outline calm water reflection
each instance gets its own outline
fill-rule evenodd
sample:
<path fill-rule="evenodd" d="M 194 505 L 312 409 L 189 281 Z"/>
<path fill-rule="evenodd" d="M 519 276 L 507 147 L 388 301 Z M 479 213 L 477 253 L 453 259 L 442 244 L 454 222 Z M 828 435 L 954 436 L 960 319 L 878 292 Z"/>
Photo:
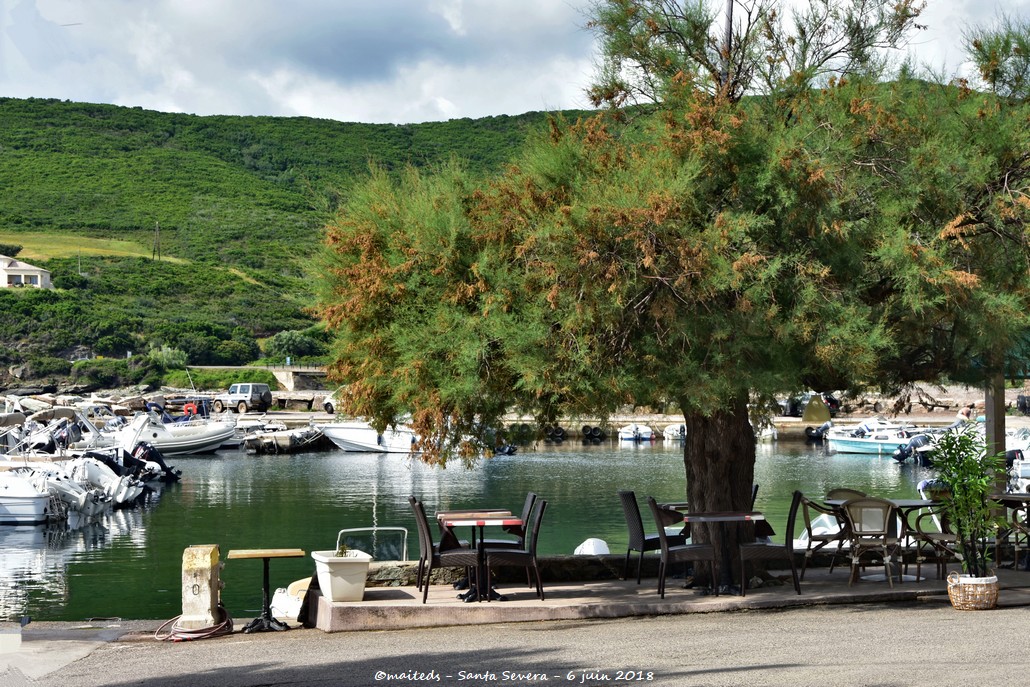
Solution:
<path fill-rule="evenodd" d="M 95 617 L 168 619 L 181 613 L 181 566 L 183 549 L 194 544 L 218 544 L 223 558 L 231 548 L 299 547 L 307 551 L 332 548 L 340 528 L 399 525 L 409 528 L 409 555 L 417 556 L 417 538 L 407 499 L 411 493 L 421 497 L 428 510 L 494 506 L 518 510 L 530 489 L 551 501 L 539 544 L 544 554 L 570 553 L 589 536 L 606 540 L 612 552 L 625 552 L 626 529 L 615 491 L 625 488 L 663 500 L 681 500 L 685 494 L 681 445 L 659 442 L 652 445 L 537 445 L 511 457 L 495 457 L 470 472 L 457 467 L 439 471 L 397 456 L 333 453 L 267 457 L 225 452 L 214 457 L 180 457 L 171 461 L 184 472 L 182 484 L 169 486 L 142 508 L 116 513 L 77 531 L 0 527 L 0 618 L 11 619 L 25 614 L 41 620 L 78 620 Z M 847 484 L 882 496 L 914 497 L 916 483 L 927 475 L 920 469 L 885 458 L 829 454 L 821 447 L 783 442 L 759 446 L 755 477 L 760 486 L 757 507 L 767 513 L 775 529 L 781 533 L 793 490 L 816 493 Z M 260 604 L 261 562 L 236 559 L 222 570 L 223 602 L 233 616 L 251 616 Z M 314 572 L 310 559 L 281 559 L 271 563 L 272 586 L 281 586 Z"/>

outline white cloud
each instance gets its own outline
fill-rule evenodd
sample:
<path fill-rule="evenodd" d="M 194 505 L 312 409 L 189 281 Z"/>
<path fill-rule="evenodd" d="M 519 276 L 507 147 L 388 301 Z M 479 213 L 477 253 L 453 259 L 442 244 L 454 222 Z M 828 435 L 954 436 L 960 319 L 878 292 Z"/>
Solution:
<path fill-rule="evenodd" d="M 47 97 L 205 114 L 305 115 L 364 122 L 412 122 L 588 106 L 584 91 L 594 73 L 594 39 L 583 27 L 590 0 L 185 0 L 0 0 L 0 96 Z M 961 33 L 972 21 L 989 22 L 1003 10 L 1015 16 L 1030 17 L 1030 0 L 931 0 L 921 21 L 931 28 L 916 37 L 911 47 L 918 59 L 951 74 L 962 61 Z"/>

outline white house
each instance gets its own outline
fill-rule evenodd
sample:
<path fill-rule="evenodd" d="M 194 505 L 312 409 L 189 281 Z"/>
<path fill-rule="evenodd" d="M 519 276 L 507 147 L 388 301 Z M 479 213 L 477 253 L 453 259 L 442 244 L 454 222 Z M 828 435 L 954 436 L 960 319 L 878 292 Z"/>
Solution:
<path fill-rule="evenodd" d="M 7 256 L 0 255 L 0 287 L 16 287 L 25 286 L 39 288 L 51 288 L 50 272 Z"/>

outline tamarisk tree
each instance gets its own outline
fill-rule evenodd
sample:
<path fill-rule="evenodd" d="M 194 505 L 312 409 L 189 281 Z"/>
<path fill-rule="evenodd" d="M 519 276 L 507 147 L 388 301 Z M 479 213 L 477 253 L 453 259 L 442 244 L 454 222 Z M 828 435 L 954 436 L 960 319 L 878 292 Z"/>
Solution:
<path fill-rule="evenodd" d="M 676 404 L 686 420 L 685 495 L 700 510 L 746 510 L 750 504 L 756 445 L 748 411 L 785 390 L 884 386 L 974 373 L 987 352 L 1011 350 L 1027 329 L 1030 295 L 1025 235 L 1027 119 L 1013 107 L 998 107 L 995 96 L 954 85 L 929 85 L 902 72 L 885 84 L 882 70 L 826 71 L 833 60 L 793 61 L 780 77 L 744 81 L 738 74 L 768 72 L 756 53 L 735 57 L 751 69 L 730 69 L 740 86 L 712 88 L 716 59 L 710 55 L 714 16 L 676 24 L 683 35 L 647 78 L 661 85 L 654 112 L 627 121 L 624 110 L 571 123 L 555 118 L 549 130 L 530 141 L 505 172 L 491 179 L 472 179 L 457 162 L 427 176 L 410 169 L 397 182 L 376 169 L 327 228 L 321 314 L 336 335 L 332 374 L 347 387 L 346 410 L 385 426 L 408 413 L 423 442 L 424 460 L 475 454 L 475 440 L 511 409 L 533 413 L 541 422 L 561 416 L 609 413 L 622 405 Z M 676 3 L 610 0 L 595 9 L 625 72 L 626 61 L 648 58 L 649 40 L 669 41 L 660 19 Z M 822 35 L 880 36 L 863 50 L 892 42 L 917 15 L 911 4 L 896 4 L 826 0 L 813 6 L 881 9 L 860 16 L 892 24 L 861 32 L 833 11 L 823 15 Z M 749 27 L 777 45 L 791 45 L 779 24 L 764 20 Z M 620 24 L 604 13 L 624 12 L 628 20 L 649 12 L 653 20 Z M 601 99 L 625 105 L 613 89 Z M 870 65 L 874 60 L 857 58 L 843 64 Z M 664 63 L 680 58 L 679 71 Z"/>

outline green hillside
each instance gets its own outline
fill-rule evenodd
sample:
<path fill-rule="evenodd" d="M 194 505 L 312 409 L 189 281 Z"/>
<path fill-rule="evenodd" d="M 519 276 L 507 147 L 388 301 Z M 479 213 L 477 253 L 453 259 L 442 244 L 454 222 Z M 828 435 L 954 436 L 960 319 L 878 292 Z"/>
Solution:
<path fill-rule="evenodd" d="M 71 357 L 102 354 L 117 357 L 167 344 L 189 352 L 189 363 L 240 361 L 255 351 L 254 340 L 288 329 L 305 329 L 313 323 L 302 309 L 311 303 L 311 259 L 319 244 L 322 227 L 356 179 L 368 173 L 370 161 L 389 170 L 433 165 L 455 154 L 484 175 L 498 170 L 522 144 L 531 130 L 547 123 L 547 112 L 411 125 L 375 125 L 306 118 L 198 116 L 54 100 L 0 98 L 0 245 L 24 247 L 19 257 L 51 271 L 57 291 L 47 295 L 0 289 L 0 309 L 18 316 L 0 321 L 0 362 L 19 369 L 23 382 Z M 184 340 L 184 332 L 208 340 L 206 346 Z M 0 387 L 18 381 L 0 376 Z"/>

